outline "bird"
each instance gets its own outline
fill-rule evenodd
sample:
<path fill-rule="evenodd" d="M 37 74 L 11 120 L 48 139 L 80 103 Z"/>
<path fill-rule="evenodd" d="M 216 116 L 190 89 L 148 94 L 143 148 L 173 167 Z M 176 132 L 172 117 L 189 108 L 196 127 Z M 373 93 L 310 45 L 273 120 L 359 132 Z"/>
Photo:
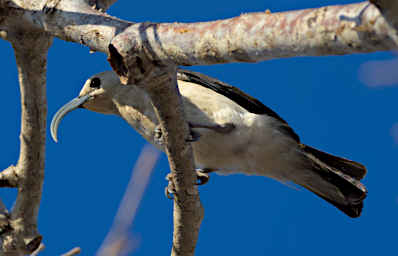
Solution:
<path fill-rule="evenodd" d="M 181 96 L 186 119 L 190 128 L 195 167 L 199 173 L 242 174 L 268 177 L 284 183 L 293 183 L 305 188 L 331 204 L 351 218 L 355 218 L 361 215 L 364 200 L 367 195 L 367 189 L 360 181 L 367 173 L 366 167 L 360 163 L 326 153 L 302 143 L 296 132 L 278 114 L 238 88 L 200 73 L 186 70 L 177 69 L 177 83 Z M 57 131 L 60 122 L 65 115 L 74 109 L 81 108 L 100 113 L 120 116 L 142 136 L 161 150 L 164 146 L 161 141 L 161 129 L 150 98 L 143 88 L 135 85 L 123 85 L 115 71 L 105 71 L 92 76 L 85 83 L 78 96 L 59 109 L 53 117 L 50 128 L 53 139 L 57 142 Z"/>

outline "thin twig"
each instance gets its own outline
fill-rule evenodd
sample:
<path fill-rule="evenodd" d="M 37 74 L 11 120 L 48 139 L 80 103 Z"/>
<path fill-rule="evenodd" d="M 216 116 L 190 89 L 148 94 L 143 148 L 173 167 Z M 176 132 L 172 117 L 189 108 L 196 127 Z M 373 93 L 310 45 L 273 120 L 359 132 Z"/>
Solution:
<path fill-rule="evenodd" d="M 81 252 L 81 248 L 80 247 L 76 247 L 67 252 L 61 255 L 62 256 L 73 256 L 79 254 Z"/>
<path fill-rule="evenodd" d="M 97 253 L 97 256 L 104 256 L 113 255 L 115 256 L 123 254 L 121 253 L 127 254 L 132 247 L 129 243 L 129 231 L 137 212 L 137 210 L 154 167 L 159 157 L 160 152 L 150 145 L 148 144 L 143 148 L 139 157 L 132 171 L 132 175 L 120 205 L 113 224 L 102 245 Z"/>

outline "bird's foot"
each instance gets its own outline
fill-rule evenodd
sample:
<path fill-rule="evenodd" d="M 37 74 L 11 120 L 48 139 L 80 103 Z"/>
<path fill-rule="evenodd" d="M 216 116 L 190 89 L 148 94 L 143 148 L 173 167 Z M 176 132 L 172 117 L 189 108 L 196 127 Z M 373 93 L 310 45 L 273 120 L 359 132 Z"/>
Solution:
<path fill-rule="evenodd" d="M 154 137 L 155 143 L 159 144 L 160 145 L 164 145 L 164 139 L 161 127 L 161 125 L 157 125 L 154 130 Z M 197 132 L 190 129 L 190 133 L 188 138 L 185 140 L 188 142 L 194 142 L 198 141 L 201 135 Z"/>
<path fill-rule="evenodd" d="M 197 176 L 197 180 L 196 185 L 203 185 L 207 183 L 209 181 L 210 177 L 208 173 L 208 172 L 210 172 L 205 169 L 196 169 L 195 171 Z"/>
<path fill-rule="evenodd" d="M 175 187 L 173 180 L 173 175 L 175 174 L 170 173 L 166 175 L 166 179 L 168 182 L 168 184 L 165 189 L 165 194 L 168 199 L 174 199 L 174 196 L 173 196 L 175 193 L 176 192 Z M 206 169 L 196 169 L 195 172 L 196 172 L 197 180 L 196 185 L 203 185 L 207 183 L 209 181 L 210 177 L 208 173 L 211 172 L 210 170 Z"/>
<path fill-rule="evenodd" d="M 174 199 L 174 196 L 173 196 L 175 193 L 176 192 L 175 187 L 173 180 L 173 175 L 172 173 L 168 173 L 166 176 L 166 180 L 168 181 L 168 185 L 165 188 L 165 194 L 168 199 Z"/>
<path fill-rule="evenodd" d="M 231 132 L 236 128 L 234 124 L 232 123 L 228 123 L 220 125 L 216 124 L 205 124 L 189 122 L 190 129 L 191 128 L 196 128 L 209 129 L 222 134 L 227 134 Z"/>
<path fill-rule="evenodd" d="M 157 125 L 154 130 L 154 139 L 156 144 L 160 145 L 164 145 L 164 143 L 163 134 L 161 129 L 161 125 Z M 167 175 L 166 178 L 167 180 Z"/>
<path fill-rule="evenodd" d="M 191 129 L 190 128 L 190 133 L 188 139 L 185 141 L 190 142 L 194 142 L 198 141 L 201 135 L 199 134 L 201 133 L 196 132 Z"/>

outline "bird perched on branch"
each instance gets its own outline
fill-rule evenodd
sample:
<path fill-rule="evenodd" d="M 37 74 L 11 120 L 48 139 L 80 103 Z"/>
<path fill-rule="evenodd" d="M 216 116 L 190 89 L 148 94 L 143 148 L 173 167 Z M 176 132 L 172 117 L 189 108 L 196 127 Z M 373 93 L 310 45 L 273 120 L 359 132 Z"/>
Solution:
<path fill-rule="evenodd" d="M 178 84 L 182 97 L 185 114 L 191 130 L 193 151 L 196 168 L 200 169 L 202 173 L 213 171 L 226 174 L 239 173 L 271 177 L 282 182 L 292 182 L 304 187 L 335 206 L 349 216 L 354 218 L 360 216 L 367 190 L 359 181 L 366 175 L 366 168 L 359 163 L 325 153 L 301 143 L 298 136 L 293 130 L 280 116 L 257 100 L 234 87 L 217 80 L 195 72 L 179 70 L 177 74 Z M 60 120 L 69 112 L 79 107 L 101 113 L 118 115 L 124 119 L 146 139 L 161 148 L 161 136 L 157 118 L 149 97 L 143 89 L 133 85 L 122 85 L 117 75 L 112 71 L 106 71 L 93 76 L 86 81 L 78 97 L 66 104 L 57 112 L 52 121 L 51 130 L 53 138 L 57 142 L 57 130 Z"/>

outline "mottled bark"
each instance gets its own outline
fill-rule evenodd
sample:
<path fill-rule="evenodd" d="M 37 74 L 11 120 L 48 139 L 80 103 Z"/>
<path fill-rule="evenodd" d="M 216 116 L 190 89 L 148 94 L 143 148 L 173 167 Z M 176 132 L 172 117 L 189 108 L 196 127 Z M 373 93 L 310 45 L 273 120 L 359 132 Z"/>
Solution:
<path fill-rule="evenodd" d="M 331 6 L 314 9 L 284 12 L 271 14 L 267 12 L 245 14 L 231 19 L 191 24 L 177 23 L 170 24 L 140 23 L 132 25 L 114 38 L 111 43 L 111 63 L 114 69 L 127 80 L 133 82 L 133 79 L 137 79 L 136 74 L 126 74 L 129 66 L 141 63 L 144 67 L 150 61 L 166 61 L 182 65 L 212 64 L 238 62 L 255 62 L 275 58 L 299 56 L 316 56 L 344 54 L 390 50 L 395 48 L 394 38 L 391 37 L 392 30 L 374 6 L 368 3 L 363 3 L 340 6 Z M 138 57 L 140 61 L 133 61 Z"/>
<path fill-rule="evenodd" d="M 395 48 L 394 40 L 391 36 L 391 28 L 381 15 L 377 8 L 367 2 L 338 6 L 331 6 L 313 9 L 275 13 L 264 12 L 244 14 L 234 18 L 210 22 L 190 23 L 134 23 L 117 19 L 97 10 L 82 0 L 42 1 L 37 0 L 35 6 L 30 6 L 29 10 L 15 1 L 4 5 L 13 7 L 3 8 L 13 13 L 12 17 L 8 15 L 8 19 L 17 19 L 21 25 L 28 26 L 40 30 L 44 30 L 62 39 L 79 43 L 88 46 L 90 49 L 107 53 L 110 41 L 122 57 L 131 50 L 138 51 L 145 54 L 154 60 L 170 61 L 178 65 L 190 65 L 241 62 L 252 62 L 284 57 L 299 56 L 316 56 L 390 50 Z M 0 24 L 0 29 L 6 31 L 8 26 L 3 26 L 7 23 L 4 19 Z"/>
<path fill-rule="evenodd" d="M 180 256 L 187 256 L 194 255 L 195 248 L 199 233 L 200 225 L 204 215 L 204 210 L 200 201 L 198 191 L 196 185 L 196 174 L 194 171 L 194 165 L 192 147 L 187 141 L 189 137 L 189 128 L 185 119 L 185 115 L 183 110 L 181 97 L 177 87 L 176 68 L 175 66 L 170 65 L 166 67 L 153 66 L 147 74 L 146 78 L 140 84 L 149 94 L 158 117 L 162 130 L 162 134 L 165 144 L 165 151 L 168 157 L 171 170 L 172 181 L 175 189 L 174 200 L 174 228 L 172 250 L 171 255 Z"/>
<path fill-rule="evenodd" d="M 41 242 L 42 238 L 37 229 L 37 220 L 41 197 L 44 174 L 45 145 L 47 105 L 46 98 L 46 68 L 47 52 L 52 40 L 44 33 L 31 33 L 27 31 L 21 31 L 20 33 L 15 32 L 12 37 L 8 36 L 14 48 L 16 60 L 18 68 L 21 97 L 22 111 L 20 141 L 20 154 L 18 162 L 16 166 L 11 166 L 1 173 L 1 179 L 8 182 L 12 187 L 17 187 L 18 193 L 16 201 L 8 216 L 9 227 L 2 235 L 2 248 L 4 255 L 21 255 L 30 254 L 38 248 Z"/>

